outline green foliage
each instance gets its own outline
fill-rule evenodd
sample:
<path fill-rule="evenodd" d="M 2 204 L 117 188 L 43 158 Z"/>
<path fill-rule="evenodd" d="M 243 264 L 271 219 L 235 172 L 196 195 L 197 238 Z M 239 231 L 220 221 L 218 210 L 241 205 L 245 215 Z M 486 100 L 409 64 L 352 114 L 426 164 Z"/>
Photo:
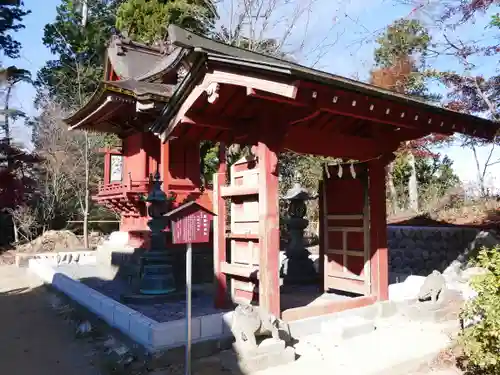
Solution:
<path fill-rule="evenodd" d="M 375 61 L 377 66 L 386 67 L 392 67 L 397 59 L 407 56 L 414 56 L 419 53 L 425 54 L 430 43 L 431 39 L 427 29 L 417 20 L 411 19 L 401 19 L 396 21 L 385 30 L 387 31 L 376 40 L 379 45 L 375 52 Z"/>
<path fill-rule="evenodd" d="M 283 196 L 292 186 L 297 181 L 312 194 L 318 193 L 319 183 L 323 174 L 325 163 L 337 161 L 333 158 L 299 154 L 292 152 L 284 152 L 279 155 L 279 174 L 280 182 L 279 184 L 280 196 Z M 307 218 L 311 221 L 317 222 L 319 213 L 318 206 L 318 200 L 313 200 L 308 202 Z M 280 206 L 281 216 L 286 215 L 284 211 L 284 202 L 280 201 Z"/>
<path fill-rule="evenodd" d="M 496 13 L 498 14 L 492 16 L 492 19 L 490 23 L 490 26 L 500 28 L 500 14 Z"/>
<path fill-rule="evenodd" d="M 214 2 L 210 0 L 128 0 L 119 7 L 117 13 L 116 27 L 132 39 L 150 45 L 164 40 L 167 36 L 167 29 L 170 24 L 174 24 L 201 35 L 205 35 L 211 31 L 218 16 Z"/>
<path fill-rule="evenodd" d="M 474 277 L 472 281 L 472 286 L 477 293 L 477 297 L 467 303 L 462 313 L 463 319 L 473 319 L 479 316 L 482 319 L 477 323 L 465 329 L 460 336 L 460 341 L 464 348 L 464 352 L 467 360 L 469 373 L 475 374 L 492 375 L 496 375 L 500 373 L 500 245 L 490 249 L 483 248 L 479 253 L 475 262 L 476 266 L 482 267 L 490 271 L 485 274 Z"/>
<path fill-rule="evenodd" d="M 442 197 L 452 188 L 456 186 L 460 183 L 459 177 L 455 174 L 452 166 L 454 162 L 446 156 L 442 158 L 437 155 L 422 157 L 416 157 L 416 166 L 417 180 L 422 200 L 432 192 L 434 198 Z M 408 184 L 411 173 L 410 167 L 404 155 L 400 155 L 395 161 L 393 175 L 393 180 L 398 196 L 408 196 Z"/>
<path fill-rule="evenodd" d="M 38 106 L 46 94 L 56 103 L 66 109 L 80 107 L 97 88 L 100 81 L 103 77 L 103 67 L 105 52 L 115 24 L 115 16 L 117 8 L 122 1 L 88 0 L 88 20 L 86 26 L 82 27 L 82 14 L 73 0 L 62 0 L 58 7 L 55 21 L 45 26 L 43 42 L 57 58 L 46 63 L 38 73 L 35 83 L 38 93 L 36 102 Z"/>
<path fill-rule="evenodd" d="M 25 16 L 32 12 L 28 10 L 24 10 L 22 6 L 0 5 L 0 49 L 4 55 L 10 58 L 18 58 L 21 48 L 21 44 L 12 37 L 11 32 L 16 32 L 26 27 L 21 22 Z"/>
<path fill-rule="evenodd" d="M 431 43 L 431 37 L 428 31 L 418 20 L 400 19 L 391 24 L 381 36 L 377 40 L 378 46 L 375 51 L 375 60 L 376 66 L 383 68 L 395 68 L 401 76 L 404 93 L 410 96 L 433 102 L 440 100 L 440 95 L 429 93 L 427 87 L 428 77 L 423 74 L 420 71 L 424 64 L 428 49 Z M 406 67 L 398 67 L 395 65 L 406 63 L 410 64 L 409 71 L 405 71 Z"/>
<path fill-rule="evenodd" d="M 218 155 L 219 145 L 213 143 L 209 141 L 204 141 L 200 143 L 201 173 L 205 187 L 212 184 L 213 180 L 213 175 L 217 170 L 219 162 Z"/>
<path fill-rule="evenodd" d="M 31 83 L 31 74 L 28 70 L 19 68 L 15 66 L 10 66 L 6 68 L 0 68 L 0 83 L 9 86 L 14 86 L 18 83 L 22 82 Z"/>

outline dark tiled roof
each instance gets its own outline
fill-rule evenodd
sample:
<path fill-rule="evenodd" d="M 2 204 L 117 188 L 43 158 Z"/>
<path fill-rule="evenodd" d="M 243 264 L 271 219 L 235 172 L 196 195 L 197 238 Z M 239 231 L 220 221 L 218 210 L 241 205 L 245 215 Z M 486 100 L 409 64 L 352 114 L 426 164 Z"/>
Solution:
<path fill-rule="evenodd" d="M 498 123 L 492 121 L 442 108 L 416 99 L 368 84 L 325 72 L 313 69 L 285 60 L 244 49 L 227 45 L 192 33 L 177 26 L 170 24 L 168 32 L 169 38 L 171 43 L 190 51 L 195 52 L 198 61 L 206 60 L 238 69 L 244 69 L 249 72 L 256 71 L 262 74 L 277 75 L 293 80 L 311 81 L 334 88 L 359 93 L 369 97 L 373 97 L 414 107 L 429 113 L 438 113 L 444 115 L 460 116 L 463 123 L 480 124 L 494 130 L 500 127 Z M 190 85 L 186 81 L 174 94 L 169 104 L 165 106 L 163 113 L 164 118 L 160 120 L 150 129 L 156 133 L 164 131 L 169 118 L 175 115 L 177 99 L 182 101 L 186 94 L 182 92 L 190 89 Z M 192 66 L 196 66 L 194 60 Z M 493 130 L 488 133 L 493 134 Z"/>

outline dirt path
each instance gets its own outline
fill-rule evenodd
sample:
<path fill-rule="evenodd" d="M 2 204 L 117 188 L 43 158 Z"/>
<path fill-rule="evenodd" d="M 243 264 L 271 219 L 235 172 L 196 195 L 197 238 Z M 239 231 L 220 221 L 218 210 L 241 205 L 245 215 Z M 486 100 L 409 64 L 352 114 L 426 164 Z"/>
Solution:
<path fill-rule="evenodd" d="M 84 342 L 75 339 L 71 329 L 51 308 L 47 299 L 47 293 L 36 278 L 28 274 L 25 270 L 10 266 L 0 266 L 0 374 L 5 375 L 53 375 L 60 374 L 83 375 L 97 375 L 98 371 L 91 365 L 89 356 L 90 350 Z"/>

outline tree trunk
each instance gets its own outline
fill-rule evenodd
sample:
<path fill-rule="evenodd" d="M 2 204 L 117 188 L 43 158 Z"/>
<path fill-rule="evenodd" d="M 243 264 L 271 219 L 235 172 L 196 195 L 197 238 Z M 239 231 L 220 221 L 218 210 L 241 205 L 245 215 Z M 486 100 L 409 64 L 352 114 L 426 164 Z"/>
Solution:
<path fill-rule="evenodd" d="M 2 125 L 4 131 L 5 139 L 5 140 L 8 146 L 11 142 L 10 137 L 11 137 L 10 132 L 10 128 L 9 113 L 8 115 L 9 109 L 9 104 L 13 86 L 10 83 L 7 88 L 4 105 L 4 121 Z M 11 159 L 9 155 L 7 155 L 8 167 L 10 171 L 11 162 Z"/>
<path fill-rule="evenodd" d="M 408 154 L 408 161 L 410 168 L 410 176 L 408 184 L 409 204 L 409 209 L 417 213 L 419 209 L 418 202 L 418 186 L 416 168 L 415 157 L 410 151 Z"/>
<path fill-rule="evenodd" d="M 89 142 L 88 133 L 89 132 L 85 131 L 85 187 L 84 210 L 83 214 L 84 218 L 83 223 L 83 229 L 84 245 L 85 249 L 89 249 L 89 243 L 88 222 L 89 211 L 90 199 L 90 189 L 89 182 L 90 184 L 89 158 Z"/>
<path fill-rule="evenodd" d="M 11 217 L 13 225 L 14 239 L 14 243 L 17 244 L 19 243 L 19 234 L 17 224 L 13 214 L 12 213 Z"/>
<path fill-rule="evenodd" d="M 387 167 L 387 182 L 390 202 L 391 204 L 391 213 L 396 213 L 399 209 L 397 192 L 395 187 L 393 178 L 394 166 L 394 160 L 393 162 L 389 163 Z"/>

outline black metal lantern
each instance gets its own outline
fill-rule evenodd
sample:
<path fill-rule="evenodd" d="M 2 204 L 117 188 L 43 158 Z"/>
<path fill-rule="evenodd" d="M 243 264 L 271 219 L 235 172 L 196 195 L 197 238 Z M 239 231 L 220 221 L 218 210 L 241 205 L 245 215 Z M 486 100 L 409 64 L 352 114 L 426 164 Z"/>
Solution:
<path fill-rule="evenodd" d="M 147 295 L 165 295 L 174 292 L 176 288 L 172 265 L 169 264 L 170 257 L 167 252 L 164 229 L 167 227 L 167 220 L 164 215 L 168 212 L 171 200 L 166 195 L 161 188 L 162 182 L 160 179 L 160 175 L 157 171 L 151 184 L 152 188 L 146 200 L 148 204 L 148 213 L 151 218 L 148 222 L 148 225 L 151 230 L 151 245 L 150 250 L 145 253 L 141 260 L 141 270 L 140 293 Z"/>

